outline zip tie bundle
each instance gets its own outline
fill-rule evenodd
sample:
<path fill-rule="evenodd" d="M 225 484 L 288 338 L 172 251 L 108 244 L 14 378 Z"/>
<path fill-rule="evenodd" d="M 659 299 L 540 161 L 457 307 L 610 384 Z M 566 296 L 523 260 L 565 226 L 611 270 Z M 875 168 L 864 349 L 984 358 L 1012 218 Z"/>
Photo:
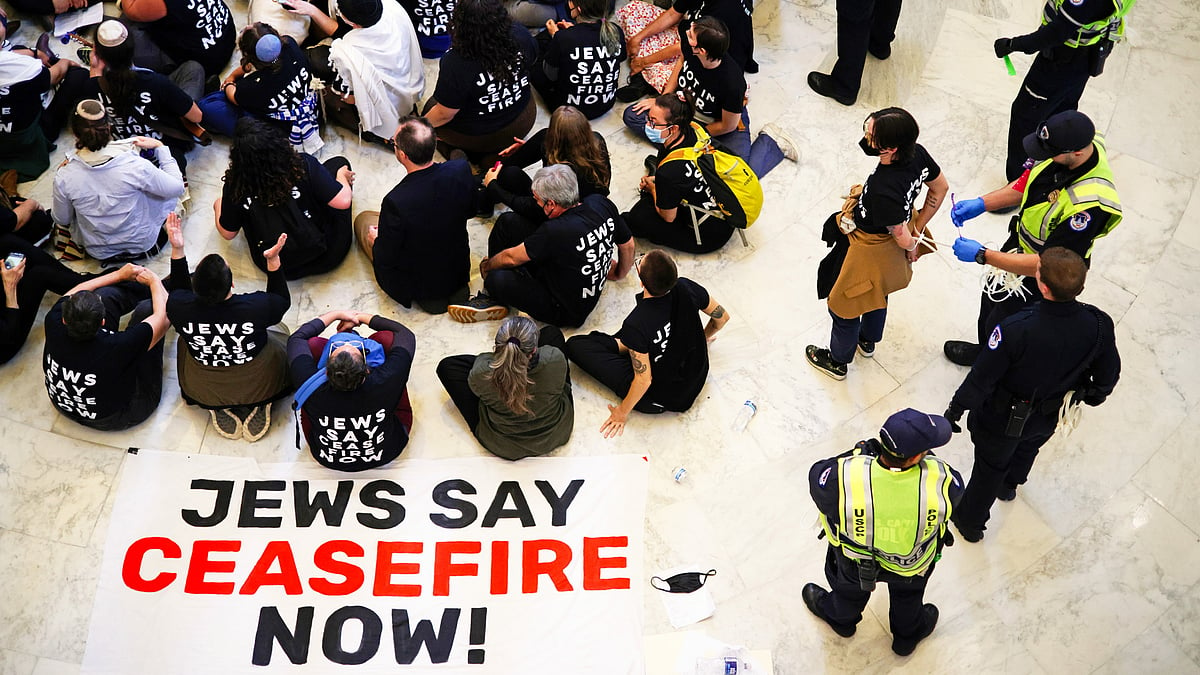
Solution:
<path fill-rule="evenodd" d="M 1031 292 L 1022 284 L 1026 276 L 1005 271 L 990 265 L 985 265 L 981 280 L 981 288 L 992 302 L 1000 303 L 1014 297 L 1024 300 Z"/>
<path fill-rule="evenodd" d="M 1055 435 L 1060 434 L 1064 436 L 1070 435 L 1078 426 L 1082 417 L 1082 402 L 1074 400 L 1075 391 L 1068 391 L 1064 396 L 1064 403 L 1059 409 Z"/>

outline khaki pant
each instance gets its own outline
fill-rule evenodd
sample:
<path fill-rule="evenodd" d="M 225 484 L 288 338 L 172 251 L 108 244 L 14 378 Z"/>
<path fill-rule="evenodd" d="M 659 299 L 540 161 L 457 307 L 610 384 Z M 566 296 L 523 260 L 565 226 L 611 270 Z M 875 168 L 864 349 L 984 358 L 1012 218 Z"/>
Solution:
<path fill-rule="evenodd" d="M 376 211 L 363 211 L 353 220 L 353 228 L 356 240 L 368 259 L 373 263 L 373 243 L 369 238 L 369 229 L 378 225 L 380 212 Z"/>

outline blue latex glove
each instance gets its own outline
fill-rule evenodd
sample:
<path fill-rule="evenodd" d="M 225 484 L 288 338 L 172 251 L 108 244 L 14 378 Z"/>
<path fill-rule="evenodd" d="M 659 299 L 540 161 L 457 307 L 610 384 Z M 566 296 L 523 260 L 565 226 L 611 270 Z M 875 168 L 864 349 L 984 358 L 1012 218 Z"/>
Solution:
<path fill-rule="evenodd" d="M 954 242 L 953 247 L 953 251 L 955 255 L 960 261 L 965 262 L 973 263 L 978 252 L 983 246 L 980 242 L 967 238 L 959 237 Z"/>
<path fill-rule="evenodd" d="M 951 211 L 951 217 L 952 221 L 956 227 L 962 227 L 964 222 L 980 215 L 986 211 L 984 202 L 981 196 L 973 199 L 956 202 Z"/>

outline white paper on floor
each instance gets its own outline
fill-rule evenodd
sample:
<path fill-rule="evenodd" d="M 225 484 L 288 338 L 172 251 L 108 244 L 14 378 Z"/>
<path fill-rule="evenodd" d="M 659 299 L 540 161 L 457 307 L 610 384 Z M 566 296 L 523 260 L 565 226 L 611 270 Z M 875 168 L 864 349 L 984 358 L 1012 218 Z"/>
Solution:
<path fill-rule="evenodd" d="M 677 629 L 700 622 L 712 616 L 715 611 L 715 603 L 707 586 L 715 576 L 708 578 L 704 586 L 690 593 L 672 593 L 660 591 L 659 595 L 666 609 L 672 626 Z M 676 574 L 710 570 L 711 565 L 682 565 L 661 571 L 656 575 L 661 579 L 667 579 Z"/>

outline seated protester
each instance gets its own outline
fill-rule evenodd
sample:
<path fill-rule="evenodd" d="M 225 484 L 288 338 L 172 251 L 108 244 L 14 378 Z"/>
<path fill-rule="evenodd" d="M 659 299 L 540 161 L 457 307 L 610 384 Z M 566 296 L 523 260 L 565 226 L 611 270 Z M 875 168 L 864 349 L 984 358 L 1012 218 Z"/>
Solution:
<path fill-rule="evenodd" d="M 194 135 L 184 127 L 183 121 L 199 125 L 202 115 L 194 100 L 203 92 L 204 76 L 202 67 L 194 61 L 184 62 L 168 77 L 152 71 L 133 67 L 134 45 L 125 25 L 116 20 L 107 20 L 100 24 L 91 60 L 91 78 L 84 90 L 85 98 L 96 98 L 103 104 L 112 127 L 114 139 L 122 140 L 142 136 L 163 141 L 183 173 L 186 174 L 186 153 L 194 148 Z"/>
<path fill-rule="evenodd" d="M 279 36 L 269 24 L 257 23 L 246 26 L 238 40 L 243 62 L 225 78 L 220 90 L 203 97 L 199 103 L 204 115 L 204 125 L 211 131 L 228 136 L 234 135 L 237 120 L 246 114 L 261 119 L 278 121 L 281 127 L 289 129 L 288 141 L 300 151 L 314 153 L 325 145 L 319 133 L 317 96 L 310 86 L 311 79 L 304 52 L 292 38 Z"/>
<path fill-rule="evenodd" d="M 40 203 L 33 199 L 7 196 L 4 188 L 0 188 L 0 236 L 14 236 L 28 243 L 36 246 L 47 240 L 53 229 L 53 221 L 48 210 L 43 209 Z"/>
<path fill-rule="evenodd" d="M 16 48 L 11 51 L 0 50 L 0 171 L 17 170 L 21 181 L 35 181 L 49 166 L 49 154 L 88 76 L 87 70 L 70 60 L 57 58 L 44 49 L 38 54 L 28 48 Z M 0 43 L 7 39 L 7 16 L 0 7 Z M 48 105 L 43 104 L 44 96 L 51 91 L 55 92 Z"/>
<path fill-rule="evenodd" d="M 499 169 L 492 167 L 485 174 L 482 181 L 484 189 L 480 215 L 491 216 L 494 202 L 505 203 L 516 213 L 536 222 L 545 221 L 545 214 L 533 199 L 530 176 L 523 169 L 539 161 L 544 166 L 555 164 L 567 164 L 575 171 L 581 199 L 596 194 L 608 196 L 611 177 L 611 165 L 606 143 L 603 136 L 593 131 L 585 116 L 573 106 L 561 106 L 552 112 L 548 128 L 539 131 L 526 141 L 518 140 L 500 153 L 504 163 Z"/>
<path fill-rule="evenodd" d="M 215 430 L 224 438 L 257 441 L 269 431 L 272 402 L 292 391 L 286 354 L 287 331 L 279 325 L 292 302 L 281 268 L 279 256 L 288 235 L 282 233 L 273 247 L 264 252 L 268 267 L 266 292 L 232 294 L 233 276 L 223 257 L 210 253 L 198 263 L 194 272 L 189 272 L 180 218 L 173 213 L 166 224 L 172 249 L 167 315 L 178 336 L 177 374 L 183 399 L 208 410 Z"/>
<path fill-rule="evenodd" d="M 672 6 L 647 25 L 629 37 L 627 47 L 631 62 L 631 74 L 637 74 L 650 65 L 680 56 L 683 47 L 685 31 L 698 19 L 705 16 L 716 18 L 728 28 L 729 42 L 728 53 L 743 72 L 753 74 L 759 72 L 759 64 L 753 59 L 754 35 L 752 22 L 753 0 L 675 0 Z M 642 43 L 667 31 L 676 32 L 680 38 L 677 44 L 673 41 L 665 48 L 650 54 L 642 54 Z M 631 78 L 631 85 L 639 87 L 643 96 L 654 94 L 644 80 L 638 84 L 636 78 Z"/>
<path fill-rule="evenodd" d="M 571 361 L 624 399 L 619 406 L 609 406 L 610 413 L 600 430 L 607 439 L 621 434 L 631 411 L 655 414 L 665 411 L 683 412 L 690 408 L 704 385 L 709 370 L 707 344 L 730 318 L 723 307 L 699 284 L 678 275 L 675 263 L 662 249 L 654 249 L 640 258 L 637 270 L 644 289 L 637 296 L 636 305 L 614 337 L 594 330 L 586 335 L 576 335 L 566 342 L 566 352 Z M 708 314 L 711 319 L 702 327 L 696 312 Z"/>
<path fill-rule="evenodd" d="M 43 366 L 48 396 L 56 409 L 65 416 L 85 426 L 102 431 L 120 431 L 142 423 L 155 411 L 161 397 L 163 369 L 163 338 L 169 325 L 166 314 L 167 292 L 159 278 L 148 269 L 128 263 L 120 269 L 77 285 L 55 304 L 46 316 Z M 119 331 L 121 316 L 132 312 L 126 330 Z"/>
<path fill-rule="evenodd" d="M 75 272 L 23 238 L 9 234 L 0 235 L 0 276 L 3 280 L 4 305 L 0 312 L 0 364 L 6 363 L 17 355 L 24 343 L 35 321 L 43 296 L 47 291 L 62 294 L 87 280 L 87 276 Z M 10 268 L 2 262 L 15 252 L 25 256 Z"/>
<path fill-rule="evenodd" d="M 228 64 L 235 47 L 236 29 L 231 11 L 223 0 L 124 0 L 121 5 L 122 15 L 132 34 L 135 46 L 134 64 L 168 75 L 186 61 L 194 61 L 202 65 L 206 78 L 218 77 Z"/>
<path fill-rule="evenodd" d="M 616 100 L 629 103 L 645 96 L 656 96 L 662 92 L 667 81 L 672 79 L 675 63 L 680 59 L 678 43 L 681 35 L 675 30 L 663 30 L 649 36 L 637 43 L 627 41 L 627 50 L 633 46 L 639 51 L 626 51 L 630 62 L 630 74 L 628 84 L 617 89 Z M 626 36 L 636 35 L 663 15 L 665 10 L 647 0 L 631 0 L 615 12 L 615 18 Z M 647 63 L 646 58 L 659 52 L 661 60 Z"/>
<path fill-rule="evenodd" d="M 139 137 L 126 141 L 114 141 L 112 127 L 101 103 L 93 98 L 79 102 L 72 120 L 76 150 L 70 153 L 54 177 L 52 218 L 61 229 L 70 226 L 70 239 L 64 252 L 70 259 L 84 253 L 106 264 L 137 261 L 156 255 L 168 240 L 163 226 L 167 216 L 177 208 L 185 186 L 179 167 L 166 146 L 160 140 Z M 148 160 L 139 152 L 145 152 L 156 161 Z"/>
<path fill-rule="evenodd" d="M 413 112 L 425 89 L 424 72 L 417 36 L 407 13 L 393 0 L 329 0 L 331 12 L 327 15 L 305 0 L 280 0 L 294 12 L 309 16 L 317 28 L 329 35 L 337 33 L 340 26 L 334 16 L 338 16 L 352 28 L 329 44 L 308 48 L 307 57 L 313 74 L 325 83 L 324 98 L 326 120 L 362 133 L 371 140 L 382 142 L 395 131 L 400 116 Z"/>
<path fill-rule="evenodd" d="M 620 75 L 620 64 L 626 58 L 624 33 L 608 16 L 608 0 L 569 0 L 567 4 L 572 21 L 546 22 L 546 29 L 537 37 L 543 54 L 530 73 L 533 86 L 551 110 L 563 105 L 573 105 L 589 119 L 596 119 L 613 108 Z"/>
<path fill-rule="evenodd" d="M 280 38 L 289 37 L 296 43 L 300 45 L 307 44 L 310 40 L 311 19 L 307 16 L 290 11 L 286 2 L 279 0 L 248 0 L 246 28 L 259 23 L 270 26 Z M 311 37 L 312 42 L 318 41 L 320 37 L 315 31 Z"/>
<path fill-rule="evenodd" d="M 748 110 L 745 106 L 747 82 L 737 63 L 724 57 L 729 44 L 727 29 L 719 20 L 712 17 L 700 17 L 688 28 L 681 44 L 684 56 L 676 65 L 676 76 L 667 83 L 664 93 L 687 90 L 696 105 L 696 119 L 704 125 L 709 136 L 732 153 L 744 158 L 759 179 L 765 176 L 786 157 L 796 162 L 797 154 L 792 141 L 772 125 L 767 125 L 751 145 Z M 654 142 L 648 135 L 646 121 L 653 99 L 645 99 L 626 108 L 623 121 L 635 134 Z M 768 133 L 767 128 L 779 138 L 779 142 Z"/>
<path fill-rule="evenodd" d="M 450 26 L 451 18 L 456 0 L 398 0 L 407 12 L 414 26 L 423 59 L 439 59 L 451 48 Z"/>
<path fill-rule="evenodd" d="M 244 231 L 252 260 L 260 270 L 268 271 L 264 254 L 284 232 L 289 235 L 281 256 L 285 277 L 290 280 L 327 272 L 337 267 L 348 253 L 353 237 L 351 226 L 352 186 L 355 176 L 346 158 L 338 156 L 321 163 L 310 154 L 295 152 L 280 129 L 273 123 L 247 117 L 238 121 L 221 197 L 213 204 L 217 230 L 226 241 L 235 238 L 239 231 Z"/>
<path fill-rule="evenodd" d="M 693 227 L 685 209 L 684 202 L 708 209 L 715 209 L 717 205 L 702 174 L 696 172 L 686 160 L 663 161 L 672 149 L 697 143 L 696 134 L 692 126 L 693 112 L 691 101 L 685 94 L 678 92 L 659 96 L 648 111 L 646 130 L 652 141 L 662 144 L 654 174 L 642 177 L 640 186 L 641 196 L 624 218 L 634 236 L 645 238 L 654 243 L 690 253 L 706 253 L 721 249 L 731 236 L 734 228 L 723 219 L 707 218 L 699 226 L 701 242 L 697 244 Z"/>
<path fill-rule="evenodd" d="M 569 365 L 563 352 L 564 342 L 561 331 L 548 325 L 539 332 L 534 322 L 526 317 L 515 316 L 503 320 L 496 334 L 492 351 L 476 355 L 447 356 L 437 365 L 437 375 L 478 441 L 491 453 L 509 460 L 545 455 L 568 441 L 572 432 L 574 414 Z"/>
<path fill-rule="evenodd" d="M 504 318 L 510 305 L 540 321 L 556 326 L 580 326 L 596 305 L 606 281 L 622 279 L 632 265 L 634 242 L 616 207 L 605 197 L 594 195 L 580 203 L 576 176 L 569 166 L 558 164 L 539 169 L 533 179 L 532 193 L 548 219 L 543 223 L 534 222 L 514 213 L 504 213 L 496 222 L 489 237 L 488 256 L 481 261 L 479 268 L 486 289 L 465 305 L 450 305 L 451 318 L 463 322 Z"/>
<path fill-rule="evenodd" d="M 314 459 L 325 467 L 342 471 L 360 471 L 384 466 L 398 457 L 407 443 L 412 424 L 412 411 L 406 387 L 415 349 L 415 335 L 397 321 L 376 315 L 350 311 L 330 311 L 304 324 L 288 340 L 288 356 L 293 384 L 298 388 L 297 399 L 301 424 Z M 360 324 L 376 331 L 364 340 L 351 330 Z M 330 341 L 319 336 L 335 320 L 339 331 Z"/>
<path fill-rule="evenodd" d="M 445 313 L 449 304 L 466 302 L 469 294 L 470 258 L 467 222 L 475 212 L 475 181 L 468 163 L 461 159 L 440 163 L 433 162 L 436 143 L 435 131 L 423 117 L 407 116 L 402 119 L 394 137 L 394 154 L 406 171 L 404 178 L 385 197 L 380 211 L 364 211 L 353 221 L 356 237 L 373 265 L 376 280 L 387 294 L 408 309 L 414 302 L 423 310 L 432 314 Z"/>
<path fill-rule="evenodd" d="M 510 144 L 513 138 L 526 136 L 536 119 L 536 108 L 529 81 L 529 70 L 536 57 L 536 45 L 527 30 L 512 21 L 498 0 L 458 0 L 451 21 L 452 48 L 442 58 L 435 90 L 422 113 L 437 130 L 442 155 L 449 157 L 452 148 L 462 149 L 475 160 L 489 153 L 496 153 Z"/>

